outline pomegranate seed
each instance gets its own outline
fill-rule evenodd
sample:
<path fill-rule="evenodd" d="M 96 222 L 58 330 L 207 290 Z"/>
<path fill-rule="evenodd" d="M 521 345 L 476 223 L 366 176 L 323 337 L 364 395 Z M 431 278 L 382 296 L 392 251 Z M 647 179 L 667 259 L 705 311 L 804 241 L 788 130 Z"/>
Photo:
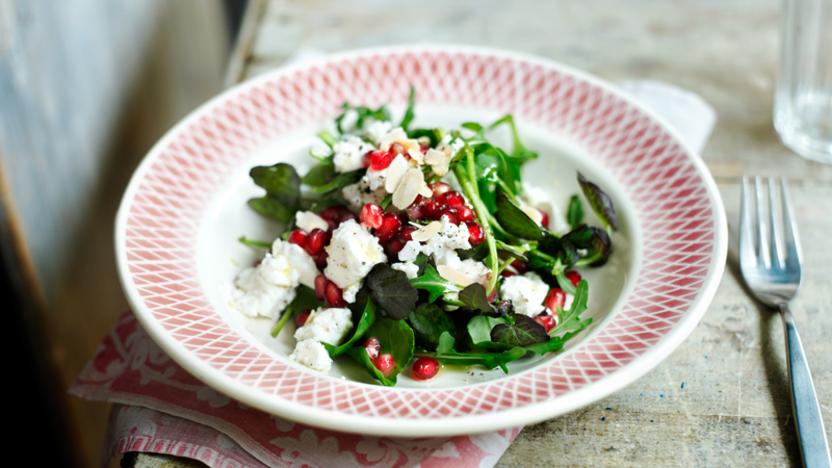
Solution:
<path fill-rule="evenodd" d="M 439 368 L 439 363 L 435 358 L 429 357 L 420 357 L 415 359 L 412 365 L 412 375 L 415 380 L 429 380 L 437 375 Z"/>
<path fill-rule="evenodd" d="M 302 247 L 305 245 L 306 233 L 299 229 L 294 229 L 290 234 L 289 238 L 289 242 L 298 245 Z"/>
<path fill-rule="evenodd" d="M 476 246 L 481 244 L 484 240 L 484 231 L 482 227 L 478 224 L 474 223 L 468 223 L 469 238 L 469 242 L 472 246 Z"/>
<path fill-rule="evenodd" d="M 465 201 L 463 197 L 459 192 L 451 190 L 437 197 L 439 204 L 449 207 L 460 207 L 465 205 Z"/>
<path fill-rule="evenodd" d="M 367 203 L 362 208 L 360 216 L 361 223 L 371 228 L 377 228 L 381 226 L 384 212 L 380 205 L 373 203 Z"/>
<path fill-rule="evenodd" d="M 380 354 L 374 359 L 372 361 L 375 367 L 386 377 L 390 375 L 393 371 L 395 367 L 395 361 L 391 353 L 384 353 Z"/>
<path fill-rule="evenodd" d="M 544 306 L 553 312 L 553 313 L 557 313 L 558 308 L 563 308 L 566 300 L 566 294 L 562 289 L 558 288 L 551 288 L 544 301 Z"/>
<path fill-rule="evenodd" d="M 329 225 L 331 229 L 337 227 L 342 222 L 355 216 L 347 207 L 335 205 L 337 206 L 332 206 L 325 209 L 319 214 Z"/>
<path fill-rule="evenodd" d="M 380 171 L 387 168 L 390 164 L 396 155 L 395 153 L 382 151 L 380 150 L 376 150 L 369 153 L 369 167 L 376 171 Z"/>
<path fill-rule="evenodd" d="M 450 185 L 444 182 L 438 182 L 431 183 L 430 187 L 433 192 L 434 196 L 439 196 L 444 194 L 450 191 L 451 189 Z"/>
<path fill-rule="evenodd" d="M 462 206 L 455 209 L 458 217 L 460 221 L 465 222 L 471 222 L 476 220 L 474 210 L 467 206 Z"/>
<path fill-rule="evenodd" d="M 319 270 L 324 270 L 326 266 L 328 257 L 326 251 L 322 251 L 314 257 L 314 259 L 316 266 Z"/>
<path fill-rule="evenodd" d="M 398 237 L 388 240 L 384 246 L 385 252 L 388 257 L 398 259 L 398 254 L 402 249 L 404 247 L 405 241 Z"/>
<path fill-rule="evenodd" d="M 522 274 L 526 272 L 528 269 L 528 264 L 524 261 L 519 259 L 512 262 L 511 266 L 516 270 L 518 274 Z"/>
<path fill-rule="evenodd" d="M 426 144 L 420 144 L 420 150 L 423 154 L 427 152 L 430 148 L 430 146 Z"/>
<path fill-rule="evenodd" d="M 573 286 L 577 287 L 580 282 L 582 278 L 581 274 L 577 271 L 571 270 L 572 271 L 567 271 L 565 274 L 566 278 L 569 279 Z"/>
<path fill-rule="evenodd" d="M 379 340 L 375 337 L 370 337 L 365 341 L 363 346 L 371 360 L 375 359 L 379 356 L 380 350 L 380 344 Z"/>
<path fill-rule="evenodd" d="M 418 220 L 422 219 L 425 215 L 424 209 L 424 205 L 425 199 L 421 195 L 417 195 L 417 196 L 413 203 L 406 209 L 408 217 L 412 220 Z"/>
<path fill-rule="evenodd" d="M 543 210 L 537 210 L 540 212 L 541 216 L 541 225 L 546 228 L 550 228 L 549 227 L 550 218 L 549 213 Z"/>
<path fill-rule="evenodd" d="M 375 234 L 378 239 L 382 241 L 385 241 L 395 236 L 398 232 L 401 226 L 401 220 L 395 213 L 386 213 L 383 217 L 381 225 L 375 230 Z"/>
<path fill-rule="evenodd" d="M 301 327 L 304 326 L 310 315 L 312 311 L 311 309 L 307 309 L 302 311 L 295 317 L 295 323 L 297 327 Z"/>
<path fill-rule="evenodd" d="M 440 217 L 447 217 L 449 223 L 454 224 L 459 224 L 459 218 L 457 214 L 455 209 L 451 208 L 446 208 L 441 212 Z"/>
<path fill-rule="evenodd" d="M 412 240 L 412 235 L 417 229 L 416 227 L 409 225 L 402 228 L 398 234 L 398 238 L 402 240 L 405 243 Z"/>
<path fill-rule="evenodd" d="M 388 151 L 388 152 L 393 154 L 392 155 L 391 160 L 397 155 L 402 154 L 404 154 L 406 150 L 405 148 L 401 143 L 395 142 L 390 147 Z"/>
<path fill-rule="evenodd" d="M 315 279 L 314 282 L 316 297 L 320 300 L 324 300 L 326 287 L 328 280 L 323 274 L 319 274 Z"/>
<path fill-rule="evenodd" d="M 441 206 L 437 200 L 431 198 L 424 200 L 421 206 L 423 215 L 425 218 L 434 220 L 440 217 L 441 210 Z"/>
<path fill-rule="evenodd" d="M 535 317 L 534 318 L 534 322 L 535 321 L 544 327 L 545 331 L 548 333 L 551 329 L 555 327 L 557 322 L 555 317 L 544 312 Z"/>
<path fill-rule="evenodd" d="M 304 245 L 304 249 L 312 256 L 319 254 L 323 249 L 327 241 L 329 236 L 327 232 L 316 228 L 311 231 L 306 237 Z"/>
<path fill-rule="evenodd" d="M 517 275 L 515 272 L 507 269 L 505 269 L 501 272 L 501 276 L 506 278 L 509 277 Z"/>
<path fill-rule="evenodd" d="M 326 286 L 325 293 L 325 299 L 330 307 L 344 307 L 347 305 L 343 298 L 341 289 L 332 281 L 328 281 Z"/>

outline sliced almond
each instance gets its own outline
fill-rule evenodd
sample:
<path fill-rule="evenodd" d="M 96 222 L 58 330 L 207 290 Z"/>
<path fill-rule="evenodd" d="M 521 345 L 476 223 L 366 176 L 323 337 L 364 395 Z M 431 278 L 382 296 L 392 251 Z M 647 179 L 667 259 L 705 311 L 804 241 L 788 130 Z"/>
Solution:
<path fill-rule="evenodd" d="M 428 224 L 419 228 L 419 229 L 413 232 L 411 236 L 412 239 L 421 242 L 427 241 L 437 235 L 441 231 L 442 227 L 441 222 L 437 221 L 433 221 Z"/>
<path fill-rule="evenodd" d="M 437 265 L 437 272 L 445 279 L 457 285 L 465 287 L 473 283 L 474 279 L 463 273 L 453 266 L 447 265 Z"/>
<path fill-rule="evenodd" d="M 401 155 L 397 155 L 388 167 L 385 182 L 385 190 L 389 193 L 393 193 L 397 187 L 401 180 L 401 179 L 406 172 L 409 166 L 407 159 Z"/>
<path fill-rule="evenodd" d="M 411 205 L 426 185 L 422 171 L 416 168 L 409 168 L 402 177 L 393 194 L 392 199 L 392 204 L 399 209 L 405 209 Z"/>
<path fill-rule="evenodd" d="M 523 212 L 537 224 L 540 225 L 542 222 L 543 217 L 541 212 L 535 208 L 524 203 L 522 203 L 520 207 Z"/>
<path fill-rule="evenodd" d="M 425 156 L 425 162 L 431 166 L 434 173 L 441 177 L 448 173 L 451 156 L 444 152 L 433 149 L 429 149 Z"/>
<path fill-rule="evenodd" d="M 418 164 L 422 164 L 424 161 L 424 155 L 421 151 L 418 143 L 415 148 L 410 148 L 407 152 L 410 157 L 414 161 Z"/>
<path fill-rule="evenodd" d="M 393 143 L 408 140 L 407 135 L 401 127 L 396 127 L 388 132 L 380 139 L 379 144 L 379 148 L 383 151 L 387 151 Z"/>

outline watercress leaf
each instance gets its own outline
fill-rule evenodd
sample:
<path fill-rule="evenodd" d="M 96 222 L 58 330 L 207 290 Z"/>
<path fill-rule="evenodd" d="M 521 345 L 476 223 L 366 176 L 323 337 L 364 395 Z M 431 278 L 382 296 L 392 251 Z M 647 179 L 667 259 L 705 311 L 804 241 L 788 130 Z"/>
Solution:
<path fill-rule="evenodd" d="M 573 229 L 580 225 L 583 221 L 584 215 L 583 206 L 580 197 L 576 194 L 571 196 L 568 206 L 567 213 L 567 220 L 569 225 Z"/>
<path fill-rule="evenodd" d="M 513 235 L 524 239 L 539 240 L 546 232 L 516 205 L 512 202 L 502 189 L 498 189 L 496 196 L 496 209 L 495 217 L 504 230 Z"/>
<path fill-rule="evenodd" d="M 358 181 L 366 171 L 365 169 L 360 169 L 354 171 L 338 173 L 328 180 L 327 182 L 317 186 L 312 186 L 312 191 L 316 193 L 323 194 L 339 190 Z"/>
<path fill-rule="evenodd" d="M 410 138 L 417 139 L 424 137 L 430 138 L 430 146 L 434 147 L 441 141 L 445 134 L 443 129 L 439 128 L 427 129 L 429 128 L 419 128 L 408 131 L 408 135 Z"/>
<path fill-rule="evenodd" d="M 550 336 L 556 336 L 562 333 L 569 332 L 577 333 L 589 324 L 591 320 L 581 322 L 580 315 L 587 310 L 588 300 L 588 284 L 586 280 L 582 280 L 576 288 L 570 309 L 558 310 L 558 314 L 559 324 L 548 332 Z"/>
<path fill-rule="evenodd" d="M 497 324 L 491 331 L 490 335 L 491 341 L 511 347 L 516 346 L 524 346 L 543 342 L 548 340 L 549 336 L 543 326 L 527 316 L 519 314 L 513 314 L 514 323 Z"/>
<path fill-rule="evenodd" d="M 566 340 L 558 336 L 554 336 L 542 342 L 524 346 L 526 349 L 538 355 L 542 355 L 561 350 L 564 345 Z"/>
<path fill-rule="evenodd" d="M 322 343 L 325 347 L 332 358 L 345 353 L 359 340 L 364 336 L 368 329 L 374 324 L 376 319 L 375 306 L 372 300 L 367 300 L 359 320 L 350 338 L 345 342 L 337 346 L 326 343 Z"/>
<path fill-rule="evenodd" d="M 522 347 L 515 347 L 513 348 L 499 352 L 459 352 L 451 350 L 443 350 L 442 352 L 430 353 L 426 354 L 435 358 L 440 362 L 447 365 L 454 365 L 469 366 L 478 365 L 488 369 L 499 367 L 507 374 L 508 370 L 507 364 L 523 357 L 529 352 Z"/>
<path fill-rule="evenodd" d="M 333 148 L 337 142 L 337 138 L 327 131 L 323 130 L 318 133 L 319 138 L 330 148 Z"/>
<path fill-rule="evenodd" d="M 408 128 L 414 117 L 415 93 L 415 88 L 411 85 L 409 89 L 407 105 L 405 112 L 401 121 L 400 126 L 407 133 Z"/>
<path fill-rule="evenodd" d="M 486 290 L 481 284 L 473 283 L 463 288 L 459 293 L 458 297 L 465 308 L 486 313 L 493 313 L 494 309 L 488 300 Z"/>
<path fill-rule="evenodd" d="M 510 129 L 513 141 L 513 147 L 510 155 L 513 160 L 514 158 L 514 164 L 519 168 L 524 163 L 529 160 L 536 159 L 539 155 L 535 152 L 527 149 L 520 139 L 516 123 L 512 114 L 507 114 L 491 124 L 489 128 L 492 129 L 504 124 L 508 125 Z"/>
<path fill-rule="evenodd" d="M 310 169 L 301 179 L 303 183 L 309 186 L 314 187 L 322 186 L 332 181 L 336 174 L 334 164 L 331 158 L 328 158 L 321 161 Z"/>
<path fill-rule="evenodd" d="M 369 356 L 365 348 L 358 346 L 349 349 L 346 353 L 347 355 L 360 364 L 368 371 L 370 375 L 379 381 L 382 385 L 391 387 L 396 385 L 396 378 L 397 374 L 394 374 L 390 377 L 384 376 L 375 366 Z"/>
<path fill-rule="evenodd" d="M 499 325 L 504 325 L 508 323 L 508 319 L 501 317 L 494 317 L 478 315 L 471 318 L 468 323 L 466 328 L 472 344 L 475 348 L 490 349 L 505 349 L 509 347 L 501 343 L 493 343 L 491 336 L 492 330 Z"/>
<path fill-rule="evenodd" d="M 378 318 L 367 331 L 365 335 L 377 338 L 380 344 L 380 353 L 390 353 L 394 358 L 395 366 L 387 376 L 382 375 L 370 360 L 365 349 L 360 346 L 350 348 L 347 354 L 365 366 L 370 372 L 375 377 L 384 385 L 395 385 L 397 374 L 408 366 L 414 354 L 414 333 L 410 326 L 403 320 L 393 320 L 386 318 Z"/>
<path fill-rule="evenodd" d="M 455 339 L 451 332 L 446 332 L 448 331 L 442 333 L 439 337 L 438 344 L 436 348 L 436 353 L 446 353 L 453 350 L 455 345 Z"/>
<path fill-rule="evenodd" d="M 605 230 L 595 227 L 582 225 L 565 234 L 564 239 L 573 245 L 578 249 L 584 250 L 585 254 L 580 259 L 575 261 L 579 265 L 600 266 L 606 263 L 612 253 L 613 247 L 612 242 L 608 234 Z"/>
<path fill-rule="evenodd" d="M 354 128 L 358 130 L 363 130 L 364 125 L 368 119 L 380 121 L 388 121 L 391 119 L 389 110 L 383 105 L 375 109 L 365 106 L 353 106 L 345 102 L 342 106 L 342 113 L 336 117 L 335 121 L 337 129 L 342 134 L 351 129 L 344 129 L 344 121 L 347 115 L 351 112 L 355 112 L 355 119 Z"/>
<path fill-rule="evenodd" d="M 290 209 L 296 209 L 300 196 L 300 178 L 292 165 L 284 163 L 278 163 L 271 166 L 256 166 L 251 169 L 249 173 L 255 184 L 265 189 L 269 197 L 277 200 Z"/>
<path fill-rule="evenodd" d="M 460 292 L 460 288 L 456 285 L 448 281 L 440 275 L 434 267 L 429 264 L 425 266 L 424 271 L 421 275 L 411 280 L 410 283 L 414 288 L 427 291 L 429 295 L 429 302 L 434 302 L 446 293 Z"/>
<path fill-rule="evenodd" d="M 259 214 L 282 223 L 288 223 L 294 218 L 295 210 L 288 207 L 278 200 L 267 195 L 266 196 L 249 199 L 247 203 L 249 207 Z"/>
<path fill-rule="evenodd" d="M 249 239 L 244 236 L 242 236 L 237 239 L 241 244 L 245 245 L 254 249 L 262 250 L 263 249 L 267 250 L 271 249 L 272 243 L 264 241 Z"/>
<path fill-rule="evenodd" d="M 592 209 L 607 229 L 617 230 L 619 226 L 616 212 L 611 198 L 596 184 L 588 180 L 578 171 L 577 178 L 583 193 Z"/>
<path fill-rule="evenodd" d="M 313 289 L 303 285 L 299 285 L 296 291 L 295 297 L 286 307 L 283 311 L 280 318 L 272 329 L 271 336 L 276 337 L 287 322 L 301 311 L 319 307 L 322 303 L 317 297 Z"/>
<path fill-rule="evenodd" d="M 453 333 L 454 329 L 454 323 L 440 307 L 434 304 L 421 304 L 409 314 L 407 319 L 413 329 L 417 342 L 425 348 L 430 350 L 434 349 L 438 346 L 441 336 L 446 333 Z"/>
<path fill-rule="evenodd" d="M 538 248 L 540 251 L 553 257 L 564 268 L 568 268 L 574 264 L 579 260 L 580 256 L 575 245 L 570 240 L 565 237 L 559 237 L 550 232 L 546 232 L 539 241 Z"/>
<path fill-rule="evenodd" d="M 410 282 L 404 272 L 391 268 L 387 263 L 380 263 L 373 268 L 365 280 L 365 284 L 369 291 L 372 298 L 379 307 L 379 315 L 398 320 L 407 317 L 415 306 L 418 299 L 418 294 L 415 287 Z"/>

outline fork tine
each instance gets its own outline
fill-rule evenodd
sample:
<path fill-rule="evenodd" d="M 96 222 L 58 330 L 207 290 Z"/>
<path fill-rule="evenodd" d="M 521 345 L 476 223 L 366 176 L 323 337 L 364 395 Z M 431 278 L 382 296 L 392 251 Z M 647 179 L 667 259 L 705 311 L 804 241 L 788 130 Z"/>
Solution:
<path fill-rule="evenodd" d="M 758 259 L 765 268 L 769 268 L 771 264 L 769 253 L 769 241 L 767 232 L 766 232 L 764 223 L 765 217 L 763 212 L 765 203 L 763 191 L 762 180 L 760 176 L 756 176 L 754 180 L 755 182 L 756 223 L 757 245 Z"/>
<path fill-rule="evenodd" d="M 749 205 L 750 200 L 749 189 L 749 178 L 744 176 L 741 182 L 740 231 L 739 247 L 740 253 L 740 263 L 744 266 L 751 266 L 757 264 L 752 234 L 751 209 Z"/>
<path fill-rule="evenodd" d="M 802 256 L 798 234 L 796 221 L 793 212 L 787 183 L 785 179 L 781 178 L 781 188 L 782 210 L 785 228 L 784 232 L 785 258 L 786 265 L 796 265 L 799 267 L 802 262 Z"/>
<path fill-rule="evenodd" d="M 769 177 L 767 181 L 768 189 L 769 215 L 770 251 L 771 265 L 776 268 L 784 268 L 783 253 L 780 247 L 782 235 L 781 225 L 784 223 L 778 223 L 776 219 L 775 186 L 774 177 Z"/>

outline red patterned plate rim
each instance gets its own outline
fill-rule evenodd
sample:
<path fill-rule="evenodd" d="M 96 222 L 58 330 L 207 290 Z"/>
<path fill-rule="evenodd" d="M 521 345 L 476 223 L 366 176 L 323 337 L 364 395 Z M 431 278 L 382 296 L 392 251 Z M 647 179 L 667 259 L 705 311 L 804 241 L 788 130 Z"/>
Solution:
<path fill-rule="evenodd" d="M 695 328 L 713 297 L 723 272 L 727 249 L 727 231 L 724 209 L 715 184 L 703 162 L 662 120 L 601 80 L 552 61 L 518 53 L 467 46 L 426 45 L 376 48 L 345 52 L 275 70 L 231 88 L 207 102 L 176 125 L 151 149 L 133 176 L 121 202 L 114 229 L 120 279 L 140 324 L 165 352 L 196 377 L 241 402 L 288 419 L 340 431 L 397 436 L 434 436 L 481 432 L 542 421 L 596 401 L 639 378 L 669 355 Z M 429 102 L 452 99 L 481 107 L 498 107 L 554 129 L 566 129 L 621 181 L 637 210 L 646 241 L 636 289 L 629 292 L 622 310 L 566 353 L 533 369 L 492 381 L 447 389 L 387 388 L 325 377 L 287 365 L 246 340 L 217 317 L 195 277 L 196 234 L 212 190 L 248 152 L 298 125 L 325 119 L 348 94 L 355 101 L 356 86 L 364 86 L 377 102 L 405 100 L 407 82 L 386 90 L 365 73 L 378 67 L 406 72 Z M 486 93 L 471 93 L 489 72 L 489 81 L 508 84 Z M 282 103 L 308 112 L 307 121 L 292 121 Z M 434 78 L 438 69 L 449 77 L 447 83 L 419 82 Z M 445 85 L 457 93 L 453 96 L 443 95 Z M 223 351 L 211 351 L 210 344 L 222 345 Z"/>

